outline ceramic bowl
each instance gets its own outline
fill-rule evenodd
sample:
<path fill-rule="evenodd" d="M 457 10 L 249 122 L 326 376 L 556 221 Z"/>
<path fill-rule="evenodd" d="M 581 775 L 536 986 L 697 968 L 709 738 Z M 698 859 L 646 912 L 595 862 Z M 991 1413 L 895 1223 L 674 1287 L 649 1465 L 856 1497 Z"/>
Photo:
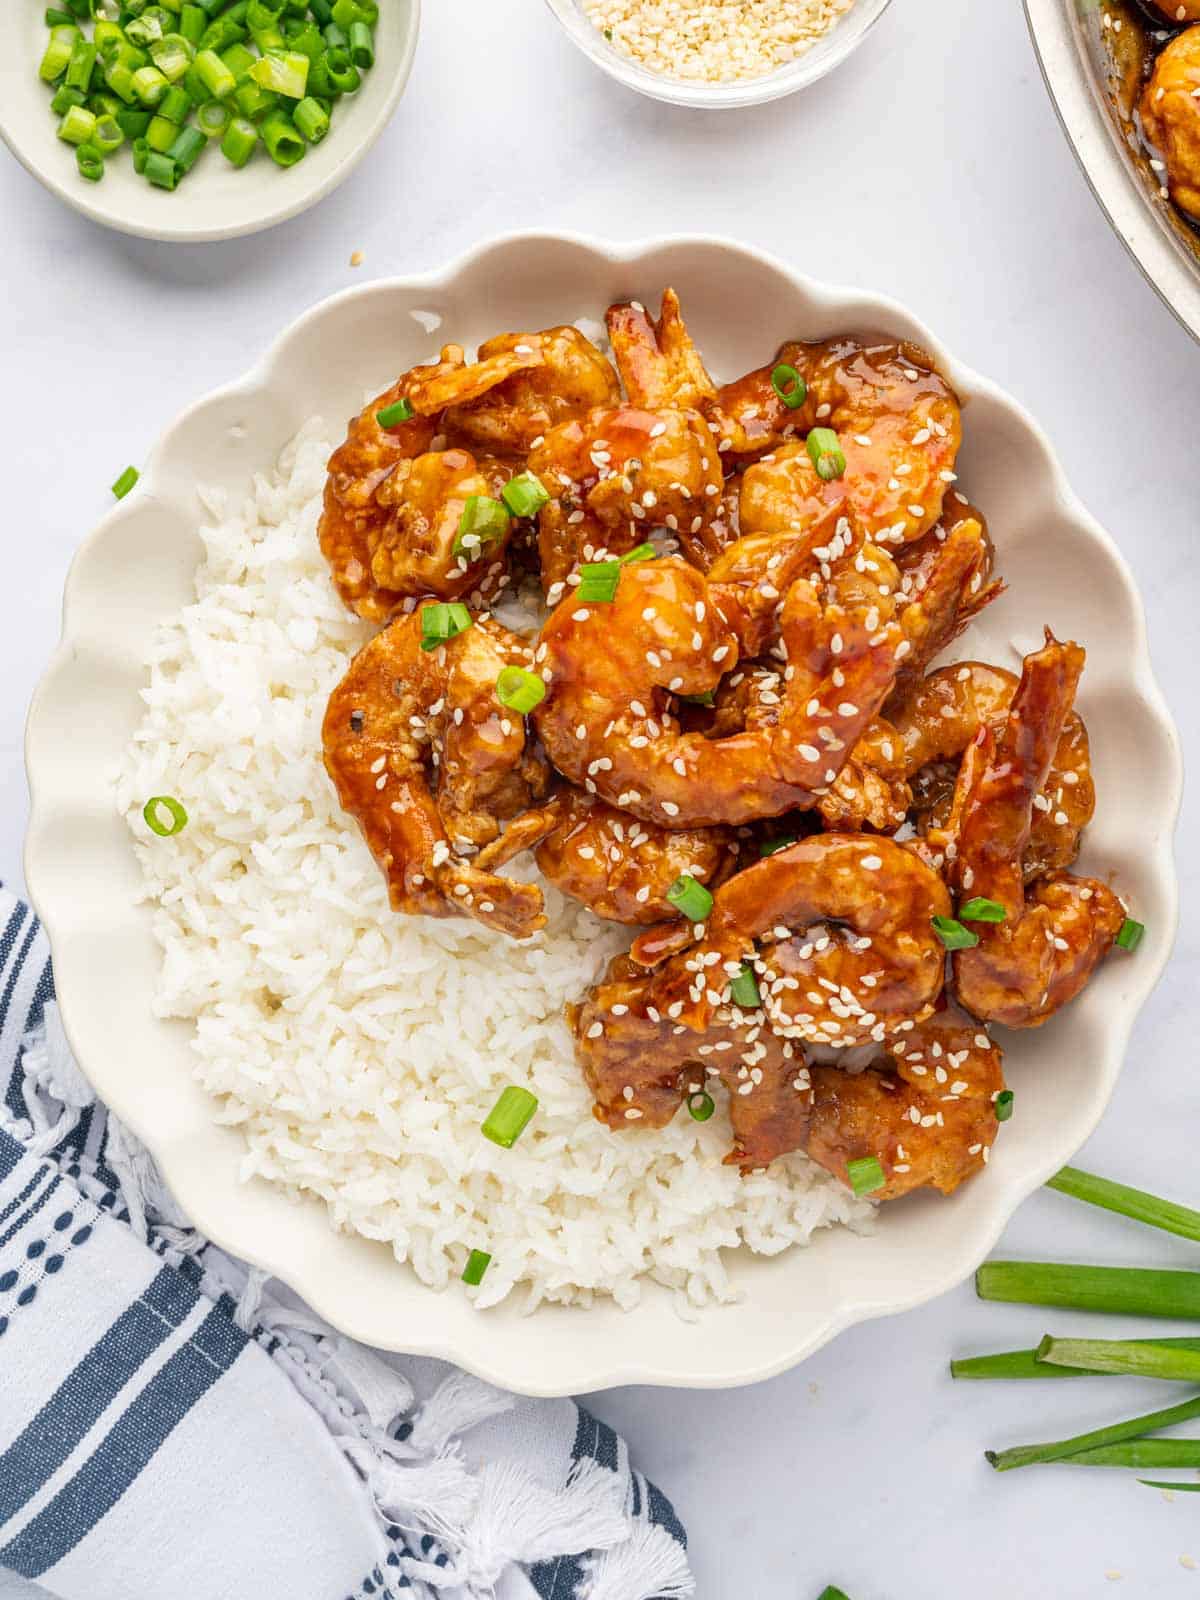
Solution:
<path fill-rule="evenodd" d="M 1177 738 L 1152 675 L 1141 606 L 1122 556 L 1068 487 L 1047 438 L 1018 404 L 954 358 L 903 308 L 881 296 L 820 286 L 752 249 L 716 239 L 679 237 L 619 247 L 557 234 L 504 237 L 427 276 L 376 282 L 321 303 L 289 328 L 249 374 L 195 404 L 164 433 L 139 486 L 81 546 L 67 585 L 63 641 L 39 688 L 31 713 L 26 750 L 33 805 L 26 878 L 51 938 L 66 1033 L 96 1090 L 151 1148 L 178 1199 L 203 1232 L 288 1282 L 336 1326 L 369 1344 L 445 1357 L 501 1385 L 531 1394 L 559 1394 L 633 1383 L 728 1387 L 791 1367 L 852 1323 L 919 1305 L 959 1283 L 982 1261 L 1019 1203 L 1079 1149 L 1104 1111 L 1120 1069 L 1131 1026 L 1167 960 L 1177 916 L 1171 837 L 1182 785 Z M 926 346 L 965 402 L 961 485 L 988 513 L 1008 591 L 957 648 L 1012 668 L 1048 623 L 1090 649 L 1079 705 L 1091 732 L 1099 803 L 1080 866 L 1113 881 L 1148 930 L 1136 956 L 1114 955 L 1080 999 L 1043 1028 L 1004 1039 L 1018 1113 L 1005 1127 L 988 1171 L 948 1200 L 928 1193 L 882 1209 L 873 1236 L 838 1230 L 772 1260 L 741 1252 L 728 1263 L 741 1300 L 681 1321 L 668 1294 L 650 1285 L 637 1309 L 541 1307 L 528 1318 L 512 1303 L 478 1314 L 463 1293 L 430 1291 L 383 1246 L 332 1231 L 318 1202 L 296 1203 L 262 1181 L 239 1182 L 242 1145 L 193 1078 L 189 1027 L 156 1020 L 151 1005 L 160 960 L 128 830 L 114 806 L 112 777 L 139 717 L 153 630 L 190 601 L 200 548 L 198 484 L 222 486 L 237 500 L 311 413 L 341 419 L 430 349 L 429 312 L 442 317 L 441 335 L 471 346 L 498 329 L 538 328 L 601 312 L 614 299 L 654 301 L 665 284 L 679 290 L 692 329 L 717 377 L 733 376 L 769 358 L 781 340 L 869 329 Z"/>
<path fill-rule="evenodd" d="M 9 6 L 0 27 L 0 135 L 27 170 L 52 193 L 89 218 L 127 234 L 174 242 L 220 240 L 258 232 L 307 210 L 343 182 L 368 152 L 397 108 L 411 69 L 419 32 L 420 0 L 390 0 L 381 9 L 375 32 L 376 61 L 357 93 L 337 103 L 329 136 L 292 168 L 281 169 L 260 150 L 245 168 L 236 171 L 217 150 L 208 150 L 175 193 L 155 188 L 135 172 L 127 148 L 110 157 L 103 180 L 94 184 L 79 177 L 74 148 L 56 137 L 57 119 L 50 109 L 50 93 L 36 71 L 48 37 L 41 6 L 22 3 Z"/>
<path fill-rule="evenodd" d="M 813 47 L 795 61 L 757 78 L 725 83 L 709 83 L 680 80 L 648 70 L 608 42 L 583 10 L 582 0 L 547 0 L 549 7 L 573 43 L 596 65 L 622 84 L 649 97 L 677 105 L 708 109 L 736 108 L 760 104 L 788 95 L 817 81 L 850 56 L 885 11 L 891 0 L 859 0 Z"/>

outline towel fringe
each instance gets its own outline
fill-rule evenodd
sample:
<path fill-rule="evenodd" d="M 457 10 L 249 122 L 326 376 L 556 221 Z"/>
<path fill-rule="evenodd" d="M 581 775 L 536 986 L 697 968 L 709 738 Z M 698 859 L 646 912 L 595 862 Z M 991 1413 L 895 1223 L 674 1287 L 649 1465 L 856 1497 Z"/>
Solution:
<path fill-rule="evenodd" d="M 628 1537 L 600 1552 L 585 1568 L 589 1581 L 579 1595 L 579 1600 L 681 1600 L 696 1593 L 695 1580 L 691 1573 L 684 1548 L 660 1525 L 635 1519 L 627 1528 Z"/>
<path fill-rule="evenodd" d="M 516 1408 L 516 1397 L 464 1372 L 455 1372 L 448 1376 L 426 1402 L 415 1422 L 410 1437 L 410 1443 L 421 1452 L 440 1453 L 452 1439 L 485 1421 Z"/>
<path fill-rule="evenodd" d="M 459 1568 L 463 1581 L 487 1593 L 512 1561 L 529 1564 L 612 1545 L 626 1536 L 630 1526 L 620 1506 L 624 1487 L 621 1477 L 594 1460 L 587 1460 L 562 1490 L 547 1489 L 515 1462 L 490 1463 L 481 1470 L 479 1501 L 461 1545 Z"/>

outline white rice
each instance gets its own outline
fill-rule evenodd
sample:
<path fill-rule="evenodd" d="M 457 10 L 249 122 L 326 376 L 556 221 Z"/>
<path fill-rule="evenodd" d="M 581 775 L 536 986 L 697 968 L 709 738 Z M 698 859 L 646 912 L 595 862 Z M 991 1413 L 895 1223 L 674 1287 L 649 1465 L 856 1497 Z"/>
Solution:
<path fill-rule="evenodd" d="M 324 1198 L 334 1227 L 388 1242 L 426 1284 L 440 1288 L 457 1279 L 473 1247 L 494 1257 L 475 1302 L 488 1307 L 523 1285 L 531 1307 L 541 1300 L 586 1303 L 598 1293 L 631 1307 L 648 1275 L 697 1305 L 734 1297 L 720 1253 L 740 1245 L 773 1255 L 838 1221 L 863 1226 L 872 1210 L 800 1154 L 746 1179 L 721 1162 L 731 1138 L 723 1104 L 706 1125 L 681 1113 L 667 1130 L 615 1134 L 593 1119 L 563 1014 L 629 936 L 548 889 L 549 928 L 522 945 L 468 922 L 407 918 L 390 912 L 384 882 L 353 822 L 341 811 L 322 765 L 320 731 L 327 695 L 371 629 L 348 615 L 334 594 L 315 536 L 329 442 L 317 420 L 307 425 L 242 507 L 211 497 L 194 603 L 161 632 L 152 655 L 145 711 L 118 783 L 118 804 L 129 820 L 164 956 L 156 1010 L 194 1023 L 198 1078 L 247 1142 L 243 1173 Z M 507 1083 L 525 1084 L 539 1096 L 539 1112 L 515 1148 L 505 1152 L 481 1137 L 480 1124 Z M 179 836 L 161 840 L 147 830 L 140 808 L 151 794 L 177 795 L 191 819 Z"/>

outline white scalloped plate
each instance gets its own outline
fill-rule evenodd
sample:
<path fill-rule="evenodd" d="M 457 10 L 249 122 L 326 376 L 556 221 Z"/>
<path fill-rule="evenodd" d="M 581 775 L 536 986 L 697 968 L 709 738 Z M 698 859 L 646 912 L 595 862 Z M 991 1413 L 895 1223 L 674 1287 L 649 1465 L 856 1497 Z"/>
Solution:
<path fill-rule="evenodd" d="M 1178 913 L 1170 844 L 1182 786 L 1177 737 L 1151 673 L 1141 606 L 1123 558 L 1070 491 L 1044 435 L 1014 401 L 955 361 L 897 304 L 872 296 L 815 285 L 751 249 L 706 237 L 615 247 L 576 237 L 526 235 L 499 240 L 426 277 L 375 283 L 324 302 L 295 323 L 248 376 L 188 410 L 160 440 L 137 493 L 115 508 L 79 551 L 67 587 L 63 641 L 33 701 L 26 748 L 34 809 L 26 856 L 27 882 L 51 938 L 66 1031 L 95 1088 L 150 1146 L 179 1201 L 205 1233 L 288 1282 L 334 1324 L 369 1344 L 445 1357 L 501 1385 L 531 1394 L 560 1394 L 632 1382 L 725 1387 L 781 1372 L 857 1321 L 916 1306 L 958 1284 L 981 1262 L 1020 1201 L 1074 1154 L 1106 1109 L 1134 1019 L 1166 963 Z M 730 1265 L 743 1299 L 683 1323 L 666 1293 L 650 1286 L 637 1310 L 541 1308 L 529 1319 L 507 1305 L 480 1315 L 461 1293 L 429 1291 L 382 1246 L 332 1232 L 318 1202 L 295 1204 L 264 1182 L 239 1183 L 240 1136 L 214 1123 L 211 1104 L 192 1077 L 188 1028 L 155 1020 L 150 1006 L 159 960 L 126 826 L 113 807 L 111 779 L 139 716 L 144 662 L 155 626 L 191 601 L 202 516 L 194 486 L 216 483 L 239 495 L 310 414 L 349 416 L 366 392 L 427 355 L 434 341 L 408 313 L 437 311 L 444 334 L 470 346 L 495 329 L 534 328 L 593 314 L 620 297 L 653 301 L 668 283 L 679 289 L 691 325 L 717 375 L 730 376 L 767 358 L 782 339 L 870 329 L 917 341 L 936 355 L 966 403 L 962 485 L 988 512 L 1009 592 L 969 635 L 963 650 L 1011 666 L 1047 622 L 1090 647 L 1080 706 L 1090 728 L 1100 800 L 1082 866 L 1114 881 L 1148 931 L 1135 957 L 1113 956 L 1079 1002 L 1042 1029 L 1005 1040 L 1018 1111 L 999 1142 L 990 1170 L 949 1201 L 925 1195 L 884 1210 L 872 1238 L 838 1230 L 772 1260 L 741 1252 Z"/>

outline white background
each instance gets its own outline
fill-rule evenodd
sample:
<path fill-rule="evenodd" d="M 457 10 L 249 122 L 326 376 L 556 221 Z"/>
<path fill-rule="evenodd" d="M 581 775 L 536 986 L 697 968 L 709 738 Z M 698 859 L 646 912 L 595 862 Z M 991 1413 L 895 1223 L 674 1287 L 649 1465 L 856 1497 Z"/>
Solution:
<path fill-rule="evenodd" d="M 180 408 L 244 370 L 285 323 L 324 295 L 371 276 L 427 270 L 494 231 L 555 224 L 623 239 L 672 230 L 715 230 L 770 249 L 819 279 L 883 290 L 907 304 L 963 360 L 1014 392 L 1049 429 L 1076 489 L 1120 543 L 1142 584 L 1157 669 L 1192 754 L 1199 738 L 1195 558 L 1200 481 L 1200 353 L 1136 272 L 1086 189 L 1048 103 L 1016 0 L 899 0 L 850 63 L 804 95 L 757 110 L 708 114 L 656 105 L 617 87 L 576 54 L 539 0 L 429 0 L 412 84 L 380 146 L 341 190 L 310 214 L 254 239 L 188 248 L 133 241 L 93 227 L 53 200 L 0 151 L 0 428 L 6 561 L 0 651 L 0 875 L 18 885 L 27 803 L 20 744 L 29 693 L 57 637 L 60 588 L 75 546 L 111 503 L 107 486 Z M 1071 1317 L 980 1305 L 966 1287 L 923 1311 L 851 1332 L 795 1373 L 746 1392 L 619 1392 L 596 1398 L 595 1409 L 625 1432 L 642 1467 L 673 1496 L 688 1526 L 703 1600 L 812 1600 L 833 1580 L 855 1600 L 1200 1595 L 1200 1513 L 1200 1496 L 1164 1500 L 1122 1473 L 1052 1467 L 998 1477 L 983 1463 L 982 1448 L 1067 1433 L 1168 1402 L 1138 1383 L 952 1386 L 944 1371 L 950 1354 L 1026 1345 Z M 1194 810 L 1186 809 L 1180 836 L 1185 921 L 1172 968 L 1136 1031 L 1122 1087 L 1082 1164 L 1200 1202 L 1192 1003 L 1200 915 L 1187 902 Z M 1048 1193 L 1028 1203 L 1009 1231 L 1003 1253 L 1170 1262 L 1190 1252 Z"/>

